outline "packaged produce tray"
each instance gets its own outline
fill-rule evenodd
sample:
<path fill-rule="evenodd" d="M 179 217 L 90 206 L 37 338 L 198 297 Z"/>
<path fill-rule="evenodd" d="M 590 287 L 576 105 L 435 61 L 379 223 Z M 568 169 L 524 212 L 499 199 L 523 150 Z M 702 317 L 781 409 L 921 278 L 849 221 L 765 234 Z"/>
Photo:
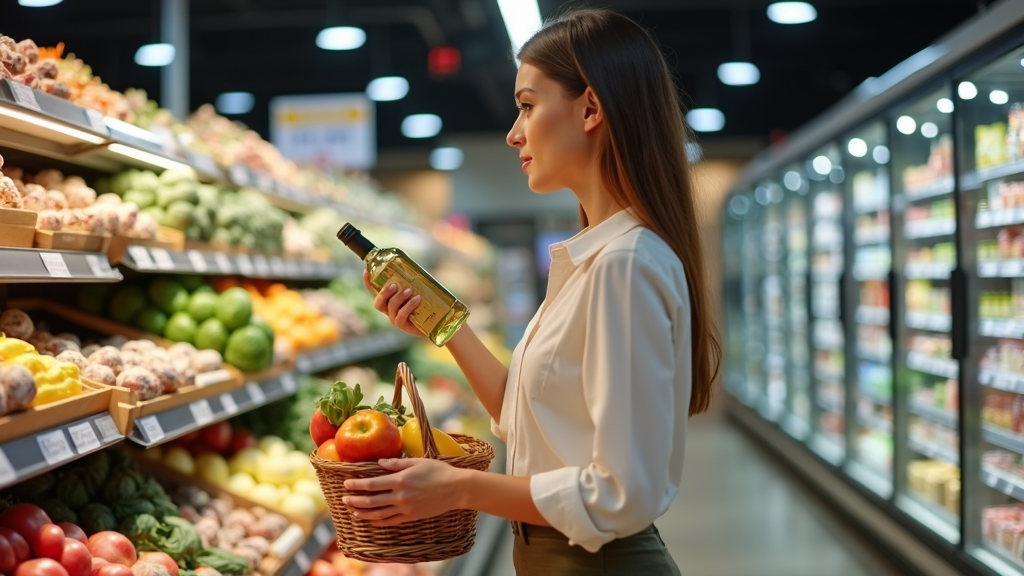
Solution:
<path fill-rule="evenodd" d="M 0 417 L 0 444 L 5 442 L 103 412 L 108 410 L 111 402 L 111 389 L 101 384 L 81 377 L 83 392 L 76 396 L 19 412 Z"/>
<path fill-rule="evenodd" d="M 8 208 L 0 208 L 0 246 L 20 248 L 32 248 L 35 236 L 36 213 L 32 211 Z"/>

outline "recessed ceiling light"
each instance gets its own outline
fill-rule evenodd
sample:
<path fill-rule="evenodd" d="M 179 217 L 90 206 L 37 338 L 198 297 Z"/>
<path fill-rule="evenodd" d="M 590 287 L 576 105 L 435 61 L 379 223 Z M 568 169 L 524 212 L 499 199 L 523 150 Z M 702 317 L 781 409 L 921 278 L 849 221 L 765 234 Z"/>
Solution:
<path fill-rule="evenodd" d="M 953 112 L 954 108 L 954 103 L 948 98 L 941 98 L 936 102 L 936 106 L 939 112 L 948 114 Z"/>
<path fill-rule="evenodd" d="M 887 164 L 890 159 L 890 151 L 886 146 L 882 145 L 877 145 L 872 151 L 872 157 L 877 163 L 882 164 Z"/>
<path fill-rule="evenodd" d="M 27 7 L 47 7 L 56 5 L 62 2 L 62 0 L 18 0 L 19 5 Z"/>
<path fill-rule="evenodd" d="M 899 117 L 896 122 L 896 127 L 899 132 L 906 135 L 911 135 L 916 131 L 917 125 L 915 121 L 912 117 L 904 115 Z"/>
<path fill-rule="evenodd" d="M 813 158 L 812 165 L 814 171 L 821 175 L 828 175 L 832 169 L 832 164 L 829 158 L 823 155 Z"/>
<path fill-rule="evenodd" d="M 977 96 L 978 92 L 977 88 L 973 83 L 968 81 L 963 81 L 958 86 L 958 94 L 962 99 L 967 100 L 973 99 Z"/>
<path fill-rule="evenodd" d="M 222 114 L 244 114 L 249 112 L 253 109 L 255 101 L 253 94 L 248 92 L 226 92 L 217 96 L 215 103 L 216 111 Z"/>
<path fill-rule="evenodd" d="M 774 22 L 782 24 L 798 24 L 810 22 L 816 19 L 817 15 L 816 9 L 810 4 L 806 2 L 776 2 L 768 6 L 767 13 L 769 18 Z"/>
<path fill-rule="evenodd" d="M 373 80 L 367 85 L 366 93 L 369 98 L 375 101 L 395 101 L 403 98 L 409 93 L 409 83 L 405 78 L 396 76 L 389 76 L 387 77 L 380 77 Z"/>
<path fill-rule="evenodd" d="M 537 0 L 498 0 L 498 6 L 514 52 L 518 52 L 522 45 L 541 29 L 542 23 Z"/>
<path fill-rule="evenodd" d="M 137 51 L 135 55 L 135 61 L 138 65 L 150 67 L 160 67 L 169 65 L 174 61 L 175 53 L 175 49 L 173 45 L 168 43 L 155 43 L 141 46 Z"/>
<path fill-rule="evenodd" d="M 933 138 L 939 134 L 939 130 L 936 124 L 931 122 L 926 122 L 921 125 L 921 134 L 927 138 Z"/>
<path fill-rule="evenodd" d="M 435 136 L 439 133 L 442 127 L 442 121 L 439 116 L 432 114 L 415 114 L 406 117 L 403 121 L 401 127 L 402 134 L 409 138 L 427 138 Z"/>
<path fill-rule="evenodd" d="M 852 138 L 848 143 L 848 150 L 850 154 L 858 158 L 866 156 L 868 148 L 866 142 L 860 138 Z"/>
<path fill-rule="evenodd" d="M 727 85 L 738 86 L 752 85 L 757 83 L 760 78 L 760 73 L 758 68 L 754 64 L 747 62 L 728 62 L 722 64 L 718 67 L 717 74 L 721 82 Z"/>
<path fill-rule="evenodd" d="M 990 101 L 994 104 L 1000 105 L 1008 103 L 1009 98 L 1008 93 L 1002 90 L 994 90 L 990 92 L 989 97 Z"/>
<path fill-rule="evenodd" d="M 321 48 L 327 50 L 352 50 L 360 47 L 366 42 L 366 35 L 365 31 L 356 27 L 341 26 L 325 28 L 319 32 L 316 39 L 316 45 Z"/>
<path fill-rule="evenodd" d="M 723 129 L 725 122 L 725 116 L 721 111 L 715 108 L 695 108 L 686 113 L 686 120 L 692 129 L 699 132 L 714 132 Z"/>
<path fill-rule="evenodd" d="M 433 169 L 449 171 L 458 169 L 463 164 L 464 158 L 464 154 L 462 150 L 456 147 L 441 147 L 433 150 L 430 155 L 430 164 Z"/>

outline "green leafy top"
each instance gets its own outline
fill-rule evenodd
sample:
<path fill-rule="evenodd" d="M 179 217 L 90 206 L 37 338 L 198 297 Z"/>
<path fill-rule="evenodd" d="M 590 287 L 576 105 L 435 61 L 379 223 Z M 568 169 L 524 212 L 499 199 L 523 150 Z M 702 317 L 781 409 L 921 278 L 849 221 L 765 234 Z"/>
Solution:
<path fill-rule="evenodd" d="M 328 421 L 334 426 L 339 426 L 357 411 L 369 409 L 384 413 L 394 422 L 396 426 L 401 427 L 406 422 L 406 406 L 401 406 L 396 410 L 382 395 L 374 405 L 361 405 L 363 396 L 360 385 L 356 384 L 354 388 L 341 381 L 336 381 L 328 392 L 319 398 L 317 405 Z"/>

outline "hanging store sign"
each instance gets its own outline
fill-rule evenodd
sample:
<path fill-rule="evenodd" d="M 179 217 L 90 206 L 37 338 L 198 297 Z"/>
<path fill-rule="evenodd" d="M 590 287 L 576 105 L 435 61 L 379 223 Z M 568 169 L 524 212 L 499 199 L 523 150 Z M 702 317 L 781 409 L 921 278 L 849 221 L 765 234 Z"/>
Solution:
<path fill-rule="evenodd" d="M 284 156 L 300 164 L 316 166 L 327 169 L 338 168 L 371 169 L 376 163 L 375 110 L 373 101 L 362 93 L 275 97 L 271 102 L 271 140 Z"/>

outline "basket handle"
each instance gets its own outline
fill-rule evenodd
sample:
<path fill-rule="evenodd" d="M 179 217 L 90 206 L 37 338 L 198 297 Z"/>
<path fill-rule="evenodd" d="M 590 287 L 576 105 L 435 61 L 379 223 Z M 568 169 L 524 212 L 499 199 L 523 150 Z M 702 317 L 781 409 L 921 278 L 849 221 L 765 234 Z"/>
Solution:
<path fill-rule="evenodd" d="M 424 458 L 438 459 L 440 454 L 436 444 L 426 412 L 419 395 L 411 370 L 405 362 L 401 362 L 397 367 L 395 385 L 395 391 L 392 406 L 397 410 L 402 404 L 402 391 L 404 387 L 407 391 L 413 412 L 419 424 L 422 444 L 424 448 Z"/>

